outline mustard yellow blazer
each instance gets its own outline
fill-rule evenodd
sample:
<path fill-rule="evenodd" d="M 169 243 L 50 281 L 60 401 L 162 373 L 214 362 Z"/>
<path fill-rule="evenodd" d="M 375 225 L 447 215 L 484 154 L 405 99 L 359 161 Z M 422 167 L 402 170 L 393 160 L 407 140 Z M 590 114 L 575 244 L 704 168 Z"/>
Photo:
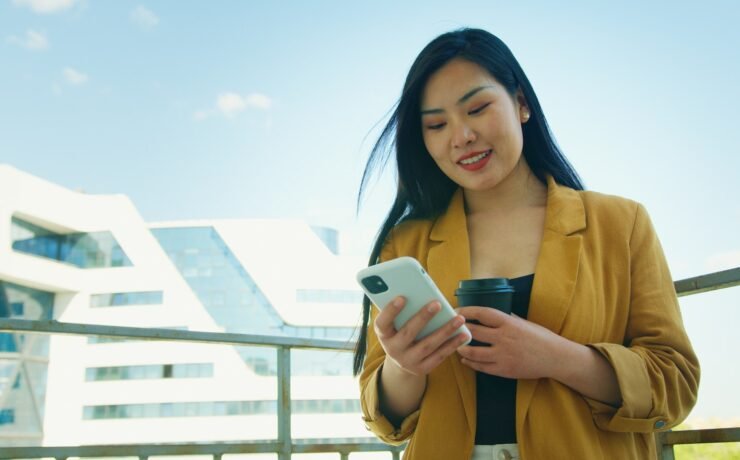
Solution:
<path fill-rule="evenodd" d="M 521 457 L 526 460 L 547 459 L 656 459 L 653 432 L 672 428 L 686 417 L 696 401 L 699 379 L 699 365 L 683 325 L 673 283 L 660 245 L 646 211 L 640 204 L 621 198 L 562 187 L 549 178 L 545 229 L 536 267 L 528 319 L 567 338 L 598 350 L 614 367 L 623 399 L 621 407 L 613 407 L 588 398 L 551 379 L 518 380 L 516 398 L 516 431 Z M 476 429 L 476 372 L 461 364 L 456 353 L 431 372 L 420 408 L 396 427 L 379 411 L 377 377 L 385 356 L 371 325 L 368 329 L 368 352 L 360 380 L 362 409 L 366 426 L 385 442 L 397 445 L 409 439 L 404 459 L 468 460 L 471 456 Z M 460 279 L 470 279 L 469 247 L 463 196 L 460 189 L 454 196 L 445 214 L 434 220 L 415 220 L 402 223 L 391 232 L 380 257 L 383 261 L 405 255 L 417 258 L 430 274 L 454 308 L 457 304 L 454 292 Z"/>

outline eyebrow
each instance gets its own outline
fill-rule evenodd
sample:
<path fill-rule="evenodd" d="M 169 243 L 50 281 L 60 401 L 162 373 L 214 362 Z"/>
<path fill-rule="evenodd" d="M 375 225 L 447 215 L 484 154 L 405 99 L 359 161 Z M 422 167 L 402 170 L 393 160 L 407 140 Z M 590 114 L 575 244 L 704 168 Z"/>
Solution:
<path fill-rule="evenodd" d="M 487 88 L 492 88 L 494 85 L 487 85 L 483 86 L 477 87 L 469 91 L 462 96 L 457 102 L 458 105 L 463 103 L 469 99 L 480 91 Z M 421 115 L 436 114 L 445 112 L 443 109 L 428 109 L 420 111 Z"/>

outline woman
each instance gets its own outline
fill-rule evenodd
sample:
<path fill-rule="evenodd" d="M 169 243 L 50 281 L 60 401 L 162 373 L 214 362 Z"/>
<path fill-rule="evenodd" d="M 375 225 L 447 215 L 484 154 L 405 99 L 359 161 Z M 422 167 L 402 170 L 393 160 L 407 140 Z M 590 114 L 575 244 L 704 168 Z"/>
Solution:
<path fill-rule="evenodd" d="M 584 191 L 580 180 L 555 143 L 533 89 L 519 64 L 503 42 L 483 30 L 463 29 L 441 35 L 426 46 L 410 68 L 398 105 L 376 144 L 363 177 L 363 188 L 374 165 L 382 163 L 386 145 L 394 145 L 398 170 L 397 196 L 373 248 L 370 263 L 411 255 L 421 262 L 454 307 L 454 290 L 461 279 L 507 277 L 515 284 L 514 316 L 484 307 L 464 307 L 445 327 L 417 342 L 413 337 L 440 308 L 434 302 L 397 331 L 392 321 L 404 305 L 401 297 L 379 312 L 365 300 L 362 329 L 355 356 L 355 374 L 360 373 L 361 400 L 366 426 L 387 443 L 408 442 L 406 459 L 522 458 L 527 459 L 655 459 L 654 431 L 670 429 L 686 417 L 695 403 L 699 378 L 698 362 L 684 330 L 672 280 L 659 243 L 643 206 L 626 199 Z M 467 319 L 480 322 L 468 325 L 473 338 L 489 346 L 462 346 L 468 337 L 449 335 Z"/>

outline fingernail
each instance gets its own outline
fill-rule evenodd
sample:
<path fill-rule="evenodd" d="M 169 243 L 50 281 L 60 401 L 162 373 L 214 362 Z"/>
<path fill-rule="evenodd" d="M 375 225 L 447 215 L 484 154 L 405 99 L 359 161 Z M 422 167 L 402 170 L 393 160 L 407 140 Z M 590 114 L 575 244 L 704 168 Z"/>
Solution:
<path fill-rule="evenodd" d="M 463 317 L 457 316 L 458 317 L 454 318 L 454 326 L 458 327 L 462 325 L 465 321 Z"/>
<path fill-rule="evenodd" d="M 395 307 L 400 308 L 403 304 L 403 299 L 399 297 L 395 299 L 394 298 L 393 305 Z"/>
<path fill-rule="evenodd" d="M 428 306 L 428 311 L 431 313 L 436 313 L 441 307 L 439 303 L 439 302 L 434 301 L 436 302 L 434 302 Z"/>

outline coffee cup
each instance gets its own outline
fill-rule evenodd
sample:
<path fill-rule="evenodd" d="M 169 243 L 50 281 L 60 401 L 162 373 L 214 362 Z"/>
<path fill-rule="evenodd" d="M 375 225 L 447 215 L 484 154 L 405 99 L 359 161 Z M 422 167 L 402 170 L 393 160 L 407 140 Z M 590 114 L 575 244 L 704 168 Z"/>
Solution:
<path fill-rule="evenodd" d="M 461 280 L 455 294 L 458 300 L 458 306 L 462 307 L 469 306 L 481 306 L 494 308 L 510 315 L 512 307 L 512 300 L 514 289 L 507 278 L 487 278 L 485 279 L 479 279 Z M 469 344 L 472 346 L 488 345 L 474 340 Z M 468 322 L 475 323 L 479 322 L 470 319 Z"/>

